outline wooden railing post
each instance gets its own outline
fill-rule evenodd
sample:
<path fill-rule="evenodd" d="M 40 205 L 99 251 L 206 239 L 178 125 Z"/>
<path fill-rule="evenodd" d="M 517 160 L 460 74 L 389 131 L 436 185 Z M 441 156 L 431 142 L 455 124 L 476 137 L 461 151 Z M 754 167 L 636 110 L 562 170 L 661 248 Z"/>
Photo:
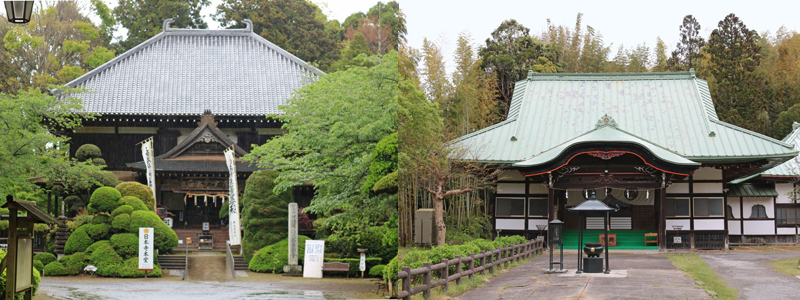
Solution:
<path fill-rule="evenodd" d="M 444 257 L 441 261 L 442 264 L 444 264 L 444 269 L 442 269 L 441 274 L 441 278 L 444 279 L 443 290 L 446 294 L 449 290 L 449 266 L 448 262 L 450 262 L 446 259 Z"/>
<path fill-rule="evenodd" d="M 503 257 L 505 249 L 505 247 L 501 247 L 498 251 L 497 263 L 498 271 L 502 271 L 503 269 L 504 257 Z"/>
<path fill-rule="evenodd" d="M 456 254 L 455 259 L 457 261 L 455 273 L 461 275 L 462 271 L 462 263 L 461 256 Z M 459 285 L 462 283 L 462 279 L 461 276 L 456 279 L 456 284 Z"/>
<path fill-rule="evenodd" d="M 511 251 L 511 247 L 505 247 L 504 250 L 505 248 L 504 264 L 503 268 L 507 269 L 509 266 L 509 259 L 510 261 L 509 255 Z"/>
<path fill-rule="evenodd" d="M 411 298 L 411 293 L 410 295 L 411 289 L 411 282 L 412 278 L 411 273 L 411 268 L 408 266 L 404 266 L 403 268 L 402 266 L 402 271 L 409 275 L 405 278 L 403 278 L 402 287 L 402 291 L 404 291 L 408 293 L 406 297 L 402 298 L 405 300 L 410 300 Z"/>
<path fill-rule="evenodd" d="M 469 253 L 468 257 L 470 258 L 468 266 L 468 270 L 470 271 L 469 278 L 471 281 L 474 277 L 474 274 L 475 258 L 473 253 Z"/>
<path fill-rule="evenodd" d="M 489 274 L 492 275 L 494 274 L 494 270 L 493 257 L 496 250 L 491 250 L 485 254 L 488 254 L 487 261 L 487 263 L 489 267 Z"/>
<path fill-rule="evenodd" d="M 481 275 L 484 276 L 485 276 L 486 270 L 486 252 L 485 250 L 481 250 L 480 253 L 482 255 L 480 263 L 480 266 L 484 267 L 483 268 L 482 272 L 481 270 Z"/>
<path fill-rule="evenodd" d="M 431 263 L 423 263 L 423 267 L 428 269 L 427 270 L 423 276 L 423 284 L 427 286 L 429 288 L 426 288 L 423 292 L 423 297 L 424 299 L 429 300 L 431 295 L 431 287 L 430 289 L 431 281 Z"/>

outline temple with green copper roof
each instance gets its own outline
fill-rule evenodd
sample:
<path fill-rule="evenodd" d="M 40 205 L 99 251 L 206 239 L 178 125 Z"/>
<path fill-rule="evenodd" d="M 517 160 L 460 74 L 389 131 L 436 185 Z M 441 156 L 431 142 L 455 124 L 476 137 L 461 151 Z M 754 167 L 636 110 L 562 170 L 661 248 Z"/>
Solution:
<path fill-rule="evenodd" d="M 467 149 L 475 161 L 499 166 L 503 171 L 496 185 L 497 191 L 494 203 L 494 228 L 504 234 L 520 234 L 532 237 L 545 232 L 549 220 L 556 218 L 563 221 L 566 242 L 571 230 L 578 230 L 578 213 L 565 209 L 579 204 L 594 194 L 618 211 L 611 213 L 609 231 L 618 234 L 618 247 L 640 249 L 694 248 L 701 249 L 721 249 L 728 246 L 733 224 L 726 221 L 726 210 L 730 210 L 728 191 L 739 192 L 728 187 L 730 181 L 767 171 L 780 166 L 799 154 L 792 144 L 728 124 L 718 119 L 706 82 L 690 72 L 664 73 L 592 74 L 536 74 L 529 72 L 527 79 L 516 82 L 507 120 L 456 139 L 455 145 Z M 586 230 L 603 230 L 602 215 L 582 215 Z"/>

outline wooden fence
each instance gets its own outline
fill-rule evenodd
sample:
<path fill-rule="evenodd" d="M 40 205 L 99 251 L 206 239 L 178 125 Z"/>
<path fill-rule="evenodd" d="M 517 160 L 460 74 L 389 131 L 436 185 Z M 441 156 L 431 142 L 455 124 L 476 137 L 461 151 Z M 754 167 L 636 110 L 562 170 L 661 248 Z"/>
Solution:
<path fill-rule="evenodd" d="M 444 259 L 438 264 L 424 263 L 422 268 L 412 269 L 407 266 L 402 267 L 397 279 L 402 280 L 402 288 L 398 293 L 398 297 L 406 300 L 410 300 L 411 296 L 422 292 L 425 300 L 430 299 L 431 290 L 438 286 L 443 286 L 443 291 L 448 292 L 450 282 L 455 281 L 456 286 L 462 283 L 462 278 L 468 276 L 471 280 L 478 271 L 481 275 L 493 274 L 496 266 L 500 271 L 514 261 L 519 262 L 523 259 L 529 259 L 544 252 L 544 241 L 541 236 L 536 239 L 518 244 L 505 247 L 491 251 L 482 251 L 478 254 L 470 254 L 466 257 L 457 256 L 453 259 Z M 422 284 L 412 288 L 411 283 L 413 276 L 422 275 Z M 441 270 L 440 280 L 431 281 L 432 272 Z M 455 265 L 455 274 L 449 274 L 451 265 Z M 462 263 L 468 263 L 468 270 L 462 270 Z"/>

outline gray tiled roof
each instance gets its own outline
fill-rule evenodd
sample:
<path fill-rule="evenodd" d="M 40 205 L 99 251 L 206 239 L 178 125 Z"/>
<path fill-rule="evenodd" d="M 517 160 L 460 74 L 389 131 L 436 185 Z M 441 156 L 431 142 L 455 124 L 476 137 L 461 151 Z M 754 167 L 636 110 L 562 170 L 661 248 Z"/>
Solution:
<path fill-rule="evenodd" d="M 317 78 L 324 73 L 291 54 L 252 32 L 252 25 L 246 19 L 247 29 L 212 30 L 180 29 L 169 28 L 170 20 L 166 20 L 164 31 L 103 65 L 68 83 L 68 86 L 88 89 L 90 93 L 80 93 L 75 96 L 84 99 L 84 110 L 107 115 L 201 115 L 207 108 L 219 116 L 231 115 L 256 116 L 281 113 L 277 106 L 284 104 L 291 97 L 294 90 Z"/>

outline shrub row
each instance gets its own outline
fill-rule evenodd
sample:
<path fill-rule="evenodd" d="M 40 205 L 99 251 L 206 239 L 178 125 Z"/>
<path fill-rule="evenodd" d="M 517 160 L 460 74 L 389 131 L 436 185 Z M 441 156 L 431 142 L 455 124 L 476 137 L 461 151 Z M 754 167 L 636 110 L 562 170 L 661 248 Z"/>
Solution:
<path fill-rule="evenodd" d="M 324 262 L 344 262 L 349 263 L 350 267 L 349 274 L 350 277 L 360 277 L 360 272 L 359 268 L 360 262 L 360 258 L 324 258 Z M 381 264 L 381 259 L 378 257 L 369 257 L 365 258 L 366 270 L 369 271 L 374 267 Z"/>

